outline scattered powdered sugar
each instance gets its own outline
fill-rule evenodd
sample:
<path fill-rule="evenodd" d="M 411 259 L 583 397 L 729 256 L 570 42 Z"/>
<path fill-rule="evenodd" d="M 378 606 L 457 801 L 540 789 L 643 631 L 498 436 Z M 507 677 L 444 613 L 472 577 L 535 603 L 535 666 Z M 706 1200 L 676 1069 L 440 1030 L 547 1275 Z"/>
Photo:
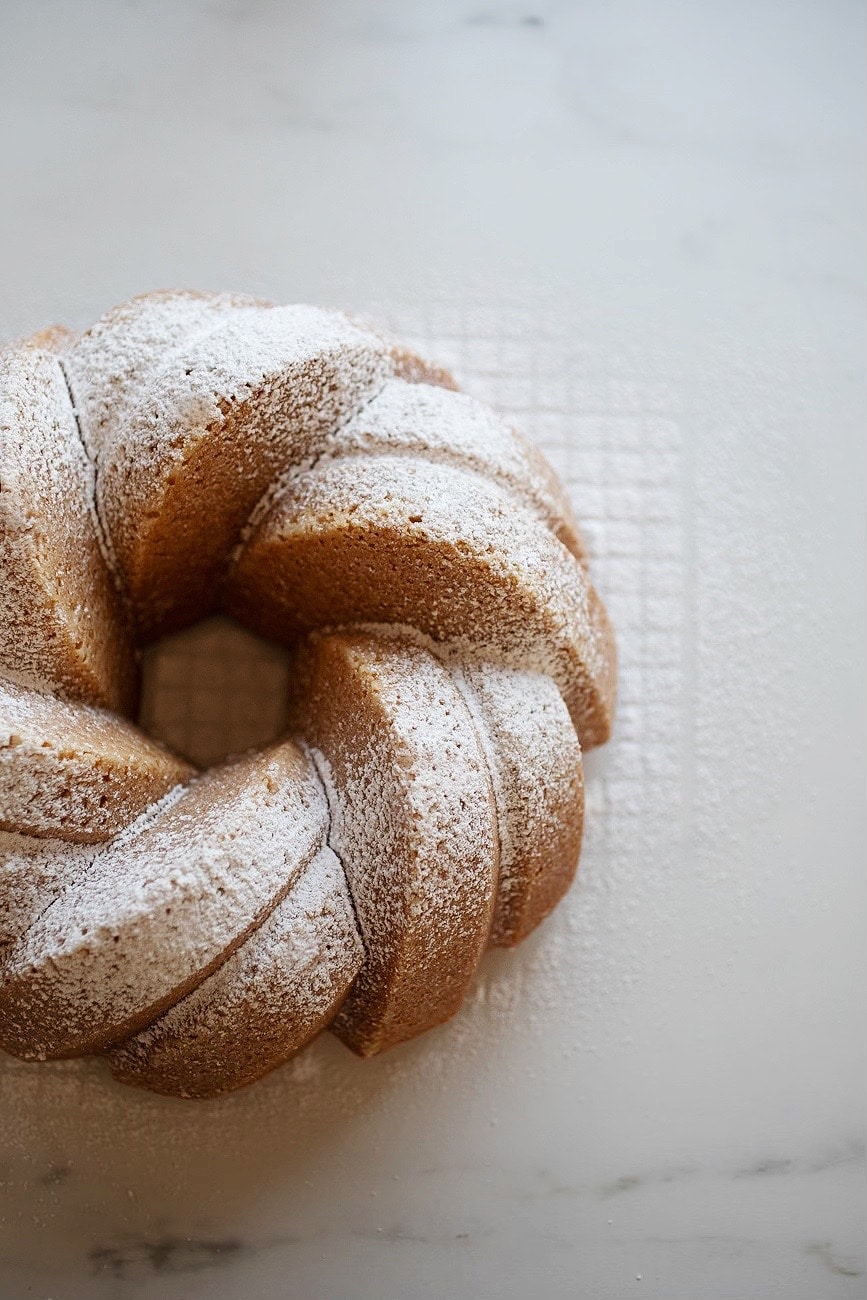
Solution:
<path fill-rule="evenodd" d="M 330 842 L 346 871 L 368 958 L 333 1028 L 365 1056 L 408 1037 L 454 1013 L 461 1001 L 487 941 L 496 885 L 498 858 L 496 819 L 488 771 L 469 712 L 446 667 L 421 647 L 360 634 L 344 634 L 315 641 L 301 666 L 302 691 L 294 706 L 294 717 L 312 746 L 329 795 L 332 818 Z"/>
<path fill-rule="evenodd" d="M 112 1069 L 120 1079 L 185 1096 L 211 1096 L 251 1081 L 284 1061 L 330 1021 L 361 966 L 364 956 L 343 871 L 333 851 L 324 847 L 307 866 L 265 922 L 213 974 L 145 1030 L 111 1053 Z"/>
<path fill-rule="evenodd" d="M 583 787 L 581 753 L 577 737 L 558 689 L 550 677 L 491 664 L 455 663 L 452 673 L 467 702 L 486 755 L 494 787 L 499 825 L 500 867 L 497 902 L 491 932 L 492 944 L 514 944 L 526 936 L 557 903 L 573 879 L 579 856 L 583 818 Z"/>
<path fill-rule="evenodd" d="M 63 373 L 55 355 L 37 348 L 23 347 L 0 354 L 0 666 L 70 697 L 122 708 L 129 706 L 133 662 L 117 597 L 102 556 L 92 507 L 93 473 L 82 445 Z"/>
<path fill-rule="evenodd" d="M 579 556 L 583 554 L 571 508 L 558 480 L 540 453 L 490 408 L 464 393 L 424 383 L 395 378 L 386 382 L 380 391 L 349 421 L 331 432 L 318 449 L 316 459 L 376 454 L 392 456 L 403 454 L 474 470 L 497 483 L 534 512 Z M 297 459 L 251 517 L 249 527 L 252 532 L 293 478 L 314 466 L 307 461 Z"/>
<path fill-rule="evenodd" d="M 409 623 L 439 640 L 462 642 L 484 657 L 553 676 L 563 693 L 585 747 L 606 738 L 613 698 L 613 644 L 604 611 L 581 566 L 556 538 L 501 488 L 476 472 L 408 456 L 360 456 L 323 462 L 293 480 L 241 555 L 228 581 L 227 605 L 243 620 L 267 635 L 356 622 Z M 308 580 L 315 563 L 317 581 Z"/>
<path fill-rule="evenodd" d="M 92 864 L 96 851 L 93 847 L 41 840 L 27 835 L 0 831 L 0 979 L 4 973 L 7 954 L 20 943 L 21 938 L 57 898 L 64 888 L 79 880 Z"/>
<path fill-rule="evenodd" d="M 514 897 L 514 861 L 532 778 L 507 763 L 504 745 L 527 746 L 528 765 L 537 775 L 545 769 L 544 743 L 554 676 L 572 701 L 590 686 L 611 706 L 610 647 L 604 613 L 576 563 L 539 519 L 570 545 L 571 512 L 552 473 L 522 440 L 468 397 L 387 379 L 395 355 L 337 315 L 310 308 L 266 308 L 249 298 L 168 294 L 117 310 L 77 344 L 66 363 L 86 439 L 96 461 L 99 510 L 127 587 L 146 576 L 169 589 L 184 548 L 167 553 L 156 535 L 157 577 L 147 571 L 146 534 L 162 496 L 183 469 L 191 441 L 231 423 L 254 394 L 256 403 L 239 423 L 231 474 L 244 488 L 228 510 L 231 526 L 209 528 L 215 502 L 209 486 L 202 499 L 205 540 L 220 560 L 258 498 L 264 534 L 285 506 L 281 492 L 328 520 L 342 511 L 451 549 L 457 558 L 441 587 L 423 586 L 439 657 L 468 668 L 460 682 L 417 643 L 376 650 L 376 696 L 387 726 L 355 720 L 355 744 L 338 746 L 343 766 L 317 753 L 332 805 L 331 842 L 342 855 L 369 952 L 352 997 L 361 1005 L 377 971 L 403 959 L 416 973 L 415 1015 L 457 990 L 459 1002 L 487 934 L 499 848 L 492 778 L 506 863 L 500 901 Z M 211 811 L 184 812 L 192 793 L 229 779 L 230 766 L 170 795 L 100 853 L 62 850 L 53 869 L 40 852 L 10 836 L 4 878 L 14 882 L 16 927 L 0 999 L 0 1025 L 16 1049 L 32 1054 L 100 1046 L 176 1005 L 116 1057 L 146 1074 L 158 1041 L 169 1055 L 202 1025 L 205 1041 L 245 1008 L 275 1024 L 281 996 L 301 999 L 300 1027 L 326 994 L 288 977 L 271 940 L 293 939 L 292 960 L 312 978 L 311 954 L 323 943 L 323 977 L 358 960 L 358 939 L 348 910 L 311 914 L 311 898 L 337 897 L 326 882 L 339 868 L 331 856 L 290 884 L 324 835 L 324 799 L 311 778 L 304 838 L 276 791 L 218 795 Z M 475 606 L 470 626 L 447 626 L 456 593 L 468 600 L 481 570 L 498 596 Z M 527 685 L 527 715 L 503 726 L 510 693 Z M 480 660 L 488 657 L 500 682 L 485 699 Z M 352 998 L 337 1026 L 352 1041 Z M 399 874 L 407 860 L 415 873 L 407 890 Z M 470 964 L 449 967 L 462 944 Z M 282 481 L 290 446 L 296 469 Z M 286 927 L 297 904 L 297 934 Z"/>
<path fill-rule="evenodd" d="M 108 839 L 174 786 L 191 778 L 194 770 L 127 721 L 105 710 L 65 702 L 0 677 L 0 828 L 73 841 L 99 841 Z"/>
<path fill-rule="evenodd" d="M 121 318 L 122 355 L 102 354 L 98 343 L 112 330 L 110 319 L 95 340 L 88 337 L 69 354 L 67 366 L 85 437 L 97 460 L 96 501 L 110 542 L 116 566 L 144 631 L 152 635 L 176 607 L 200 604 L 209 580 L 217 577 L 257 502 L 292 462 L 309 457 L 318 440 L 347 419 L 380 387 L 392 368 L 384 346 L 376 337 L 361 331 L 340 314 L 302 305 L 285 307 L 235 306 L 223 297 L 216 304 L 171 298 L 142 310 L 147 325 L 140 331 Z M 161 310 L 167 315 L 167 345 L 158 349 L 147 345 Z M 116 407 L 110 399 L 114 373 L 110 366 L 127 363 L 120 382 L 125 399 Z M 182 334 L 169 326 L 178 318 L 202 326 Z"/>
<path fill-rule="evenodd" d="M 325 839 L 328 811 L 315 773 L 295 745 L 286 744 L 213 770 L 185 789 L 171 805 L 106 846 L 33 924 L 6 958 L 4 983 L 0 988 L 0 1039 L 26 1056 L 93 1050 L 141 1027 L 204 977 L 271 911 Z"/>
<path fill-rule="evenodd" d="M 104 444 L 111 442 L 113 428 L 126 420 L 128 410 L 141 402 L 142 388 L 150 383 L 153 371 L 163 363 L 166 353 L 216 328 L 223 316 L 260 308 L 265 305 L 256 299 L 229 293 L 206 294 L 188 291 L 168 291 L 143 295 L 111 310 L 75 341 L 64 361 L 73 389 L 86 445 L 93 461 L 98 464 Z"/>

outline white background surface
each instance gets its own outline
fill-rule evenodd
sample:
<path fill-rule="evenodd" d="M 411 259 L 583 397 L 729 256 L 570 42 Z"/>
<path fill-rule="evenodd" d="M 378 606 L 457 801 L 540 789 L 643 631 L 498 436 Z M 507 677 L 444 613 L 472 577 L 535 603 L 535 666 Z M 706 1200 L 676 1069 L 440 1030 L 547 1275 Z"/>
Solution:
<path fill-rule="evenodd" d="M 842 1 L 806 3 L 350 3 L 6 3 L 0 4 L 0 109 L 3 126 L 0 335 L 11 337 L 56 319 L 83 326 L 123 297 L 160 286 L 232 287 L 371 310 L 419 341 L 542 441 L 570 484 L 620 636 L 624 683 L 617 739 L 588 760 L 589 831 L 580 882 L 558 913 L 518 952 L 487 959 L 476 996 L 453 1025 L 364 1065 L 328 1039 L 256 1088 L 215 1104 L 174 1103 L 114 1085 L 99 1064 L 0 1065 L 1 1295 L 66 1299 L 485 1297 L 833 1300 L 864 1295 L 863 483 L 864 479 L 863 6 Z"/>

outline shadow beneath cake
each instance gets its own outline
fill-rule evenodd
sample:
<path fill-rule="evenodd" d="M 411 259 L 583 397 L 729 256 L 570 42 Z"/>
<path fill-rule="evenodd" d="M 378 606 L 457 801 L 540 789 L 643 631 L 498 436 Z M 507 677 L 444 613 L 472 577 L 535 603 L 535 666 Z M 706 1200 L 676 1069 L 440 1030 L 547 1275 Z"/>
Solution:
<path fill-rule="evenodd" d="M 53 1219 L 51 1274 L 130 1282 L 244 1267 L 252 1255 L 308 1250 L 327 1238 L 334 1215 L 334 1186 L 345 1188 L 344 1212 L 372 1240 L 391 1228 L 376 1226 L 376 1194 L 363 1151 L 382 1150 L 384 1180 L 398 1180 L 403 1166 L 438 1177 L 442 1157 L 434 1138 L 441 1106 L 455 1131 L 479 1127 L 479 1117 L 453 1099 L 477 1092 L 480 1079 L 503 1068 L 489 1029 L 498 1033 L 506 1055 L 506 1039 L 485 1011 L 489 1002 L 498 1021 L 504 1009 L 494 990 L 514 980 L 514 954 L 494 953 L 486 957 L 477 994 L 453 1020 L 419 1039 L 362 1062 L 327 1032 L 258 1083 L 212 1100 L 183 1100 L 125 1086 L 113 1079 L 104 1060 L 89 1058 L 29 1064 L 0 1053 L 0 1123 L 6 1178 L 17 1189 L 5 1227 L 10 1245 L 2 1254 L 27 1272 L 42 1260 L 36 1223 L 48 1211 Z M 536 936 L 523 947 L 530 953 Z"/>

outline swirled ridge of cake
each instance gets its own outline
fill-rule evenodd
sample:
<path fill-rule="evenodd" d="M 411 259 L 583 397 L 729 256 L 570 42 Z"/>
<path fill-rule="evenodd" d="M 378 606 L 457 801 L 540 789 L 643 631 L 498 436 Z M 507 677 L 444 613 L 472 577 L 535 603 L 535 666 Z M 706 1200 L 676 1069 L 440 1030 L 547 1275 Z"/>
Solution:
<path fill-rule="evenodd" d="M 0 354 L 0 670 L 29 685 L 43 684 L 70 699 L 99 704 L 125 712 L 132 708 L 135 692 L 136 668 L 123 608 L 103 556 L 93 500 L 93 468 L 83 446 L 64 374 L 57 356 L 43 347 L 23 345 Z"/>
<path fill-rule="evenodd" d="M 327 846 L 313 859 L 264 923 L 212 974 L 144 1030 L 108 1053 L 113 1074 L 121 1081 L 184 1097 L 211 1097 L 252 1082 L 285 1061 L 332 1021 L 363 963 L 364 954 L 342 866 Z"/>
<path fill-rule="evenodd" d="M 107 1050 L 117 1078 L 181 1096 L 212 1096 L 260 1077 L 327 1025 L 361 1056 L 382 1051 L 450 1017 L 460 1005 L 486 946 L 517 944 L 553 909 L 575 875 L 583 822 L 582 751 L 610 735 L 617 673 L 613 638 L 565 492 L 540 452 L 480 403 L 457 391 L 450 375 L 378 331 L 332 310 L 275 306 L 250 296 L 166 291 L 116 307 L 82 336 L 50 328 L 0 357 L 0 1044 L 29 1060 Z M 219 606 L 293 650 L 288 738 L 200 774 L 104 707 L 132 711 L 137 677 L 134 646 Z"/>
<path fill-rule="evenodd" d="M 189 782 L 195 769 L 125 720 L 104 709 L 62 701 L 0 677 L 0 829 L 73 842 L 108 841 L 175 786 Z"/>
<path fill-rule="evenodd" d="M 224 599 L 227 610 L 262 635 L 288 643 L 317 628 L 365 623 L 406 624 L 439 641 L 457 645 L 465 654 L 551 675 L 560 688 L 584 749 L 603 742 L 609 736 L 614 699 L 613 641 L 605 612 L 580 563 L 553 534 L 497 484 L 480 474 L 418 457 L 361 455 L 324 461 L 294 478 L 242 550 L 228 576 Z"/>
<path fill-rule="evenodd" d="M 98 851 L 83 872 L 72 879 L 6 955 L 4 980 L 0 987 L 0 1043 L 26 1057 L 38 1059 L 97 1051 L 142 1028 L 214 970 L 267 917 L 325 841 L 326 803 L 311 766 L 299 749 L 290 742 L 211 770 L 181 791 L 180 796 Z"/>

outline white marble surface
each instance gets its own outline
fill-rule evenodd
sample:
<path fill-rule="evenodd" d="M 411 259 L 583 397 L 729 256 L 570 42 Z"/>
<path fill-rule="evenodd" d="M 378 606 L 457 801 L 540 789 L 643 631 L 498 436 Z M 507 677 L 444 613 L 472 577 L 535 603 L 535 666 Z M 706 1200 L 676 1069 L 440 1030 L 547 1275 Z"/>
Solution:
<path fill-rule="evenodd" d="M 484 1297 L 834 1300 L 864 1295 L 863 469 L 863 6 L 848 2 L 560 3 L 220 0 L 132 4 L 7 1 L 0 9 L 3 204 L 0 208 L 0 336 L 61 319 L 80 325 L 128 294 L 167 284 L 252 288 L 278 298 L 341 302 L 378 311 L 456 366 L 469 387 L 511 411 L 543 441 L 570 481 L 622 639 L 624 699 L 616 742 L 588 762 L 591 820 L 582 878 L 564 908 L 518 952 L 487 960 L 477 996 L 455 1023 L 383 1059 L 362 1065 L 330 1039 L 258 1087 L 213 1105 L 178 1104 L 114 1086 L 98 1064 L 0 1065 L 0 1296 L 64 1299 Z"/>

